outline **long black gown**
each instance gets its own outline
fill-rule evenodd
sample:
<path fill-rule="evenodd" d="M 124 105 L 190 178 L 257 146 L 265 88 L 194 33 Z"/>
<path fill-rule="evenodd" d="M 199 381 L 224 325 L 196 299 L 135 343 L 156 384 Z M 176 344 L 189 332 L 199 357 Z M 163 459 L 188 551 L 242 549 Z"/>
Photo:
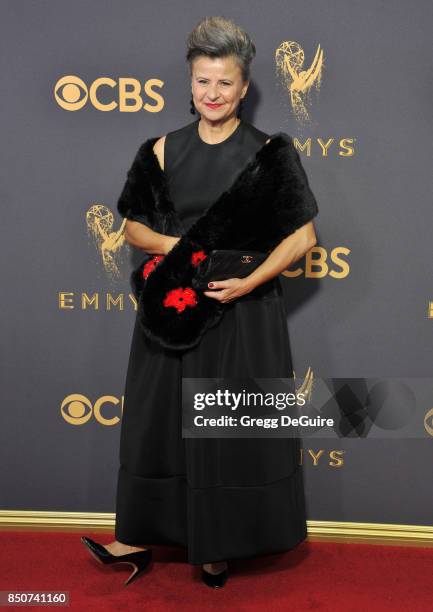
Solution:
<path fill-rule="evenodd" d="M 299 440 L 285 438 L 181 438 L 181 377 L 291 377 L 292 369 L 285 309 L 280 281 L 278 276 L 245 295 L 228 303 L 222 320 L 206 332 L 197 346 L 180 352 L 164 348 L 144 336 L 136 317 L 125 384 L 116 506 L 115 538 L 126 544 L 166 544 L 187 547 L 188 563 L 198 564 L 250 557 L 289 550 L 307 537 L 302 469 L 299 463 Z M 243 120 L 230 136 L 218 144 L 206 144 L 198 134 L 198 120 L 166 135 L 164 162 L 170 194 L 186 230 L 234 179 L 269 136 Z"/>

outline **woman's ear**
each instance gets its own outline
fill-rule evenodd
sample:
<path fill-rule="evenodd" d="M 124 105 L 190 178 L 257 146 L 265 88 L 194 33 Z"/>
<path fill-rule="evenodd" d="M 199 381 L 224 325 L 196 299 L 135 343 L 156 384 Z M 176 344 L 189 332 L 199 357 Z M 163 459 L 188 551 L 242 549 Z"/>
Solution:
<path fill-rule="evenodd" d="M 244 87 L 242 91 L 242 96 L 240 97 L 245 98 L 246 94 L 248 90 L 250 81 L 247 81 L 245 86 Z"/>

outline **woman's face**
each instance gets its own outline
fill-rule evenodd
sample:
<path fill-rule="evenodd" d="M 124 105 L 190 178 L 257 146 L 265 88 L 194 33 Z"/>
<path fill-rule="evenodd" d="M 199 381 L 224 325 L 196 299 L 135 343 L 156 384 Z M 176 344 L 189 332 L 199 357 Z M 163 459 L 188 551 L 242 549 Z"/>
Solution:
<path fill-rule="evenodd" d="M 199 56 L 192 62 L 192 90 L 194 106 L 201 115 L 211 122 L 218 122 L 223 121 L 236 114 L 236 110 L 241 98 L 245 95 L 249 82 L 243 82 L 240 66 L 232 56 L 221 58 L 210 58 L 206 56 Z"/>

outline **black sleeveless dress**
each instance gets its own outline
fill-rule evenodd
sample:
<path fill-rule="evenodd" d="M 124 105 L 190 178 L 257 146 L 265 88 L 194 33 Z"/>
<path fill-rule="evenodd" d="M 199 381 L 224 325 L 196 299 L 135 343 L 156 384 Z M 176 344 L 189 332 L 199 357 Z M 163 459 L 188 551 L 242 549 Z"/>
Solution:
<path fill-rule="evenodd" d="M 227 304 L 224 315 L 217 325 L 207 331 L 198 345 L 185 351 L 170 351 L 145 337 L 136 318 L 126 378 L 120 444 L 120 463 L 117 488 L 115 536 L 118 541 L 128 544 L 165 544 L 185 547 L 191 565 L 250 557 L 289 550 L 306 538 L 307 533 L 299 439 L 276 438 L 181 438 L 181 393 L 182 377 L 286 377 L 293 375 L 285 310 L 280 281 L 278 277 Z M 168 179 L 170 196 L 186 230 L 232 182 L 269 136 L 243 120 L 230 136 L 218 144 L 206 144 L 198 135 L 198 120 L 167 134 L 165 142 L 164 169 Z"/>

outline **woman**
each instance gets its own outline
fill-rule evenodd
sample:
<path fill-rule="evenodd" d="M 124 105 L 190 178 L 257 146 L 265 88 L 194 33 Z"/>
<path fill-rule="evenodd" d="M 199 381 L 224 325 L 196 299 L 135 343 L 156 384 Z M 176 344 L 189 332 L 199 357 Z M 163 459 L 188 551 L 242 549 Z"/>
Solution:
<path fill-rule="evenodd" d="M 127 562 L 136 568 L 126 583 L 142 572 L 151 560 L 151 544 L 171 544 L 187 548 L 189 563 L 202 566 L 201 577 L 207 586 L 222 587 L 228 578 L 228 559 L 246 558 L 289 550 L 306 538 L 306 523 L 298 440 L 286 438 L 181 438 L 181 377 L 287 377 L 293 375 L 282 290 L 278 276 L 317 242 L 311 219 L 318 213 L 317 205 L 291 140 L 282 133 L 270 137 L 238 116 L 249 85 L 249 69 L 256 50 L 248 35 L 231 21 L 221 17 L 205 18 L 189 35 L 187 59 L 190 65 L 192 94 L 191 113 L 199 112 L 200 118 L 160 138 L 150 139 L 138 151 L 117 207 L 126 220 L 126 239 L 130 244 L 147 252 L 147 262 L 134 274 L 136 295 L 141 298 L 134 329 L 125 387 L 116 506 L 115 541 L 103 546 L 87 538 L 82 538 L 95 557 L 104 563 Z M 272 244 L 268 258 L 247 277 L 216 281 L 200 295 L 187 287 L 196 298 L 188 303 L 166 303 L 157 310 L 155 297 L 161 289 L 165 298 L 185 286 L 185 256 L 206 253 L 205 246 L 239 247 L 235 238 L 262 248 Z M 265 206 L 267 218 L 254 217 L 254 210 Z M 283 168 L 273 181 L 274 168 Z M 272 198 L 265 198 L 272 184 Z M 247 242 L 250 234 L 256 242 Z"/>

